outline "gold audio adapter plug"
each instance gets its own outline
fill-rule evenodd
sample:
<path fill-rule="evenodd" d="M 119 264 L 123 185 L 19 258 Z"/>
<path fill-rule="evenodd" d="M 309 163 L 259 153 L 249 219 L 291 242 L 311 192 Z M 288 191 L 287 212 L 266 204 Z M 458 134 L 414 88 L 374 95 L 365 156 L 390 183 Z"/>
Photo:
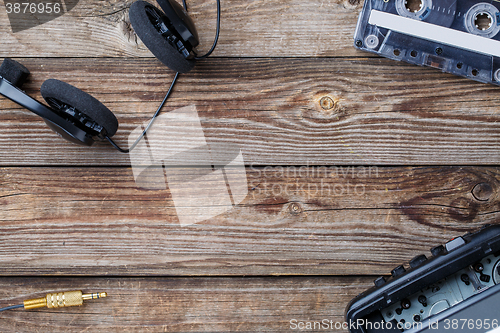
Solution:
<path fill-rule="evenodd" d="M 44 307 L 51 308 L 56 308 L 74 306 L 78 306 L 82 305 L 84 300 L 88 300 L 102 298 L 106 297 L 108 295 L 104 292 L 100 293 L 83 294 L 82 291 L 65 291 L 67 292 L 51 293 L 47 294 L 46 297 L 42 298 L 26 300 L 23 303 L 25 309 L 32 309 Z"/>
<path fill-rule="evenodd" d="M 102 298 L 107 297 L 107 293 L 104 292 L 98 293 L 83 294 L 82 291 L 65 291 L 67 292 L 50 293 L 45 296 L 46 297 L 26 300 L 23 303 L 23 304 L 5 307 L 6 308 L 0 308 L 0 312 L 2 311 L 14 309 L 23 307 L 27 310 L 32 309 L 45 307 L 50 308 L 56 308 L 74 306 L 78 306 L 82 305 L 84 300 L 88 300 Z"/>

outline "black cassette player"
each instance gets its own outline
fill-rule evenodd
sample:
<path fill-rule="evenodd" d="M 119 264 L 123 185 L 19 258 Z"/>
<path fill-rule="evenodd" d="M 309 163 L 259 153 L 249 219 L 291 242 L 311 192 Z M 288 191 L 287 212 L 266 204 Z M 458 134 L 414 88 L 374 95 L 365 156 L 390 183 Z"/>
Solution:
<path fill-rule="evenodd" d="M 346 310 L 346 322 L 351 333 L 389 333 L 404 332 L 408 333 L 461 332 L 495 333 L 500 331 L 500 225 L 484 226 L 480 231 L 454 238 L 443 245 L 437 246 L 431 249 L 432 256 L 418 255 L 411 260 L 408 266 L 401 265 L 393 269 L 390 278 L 380 277 L 374 281 L 374 287 L 359 295 L 350 302 Z"/>

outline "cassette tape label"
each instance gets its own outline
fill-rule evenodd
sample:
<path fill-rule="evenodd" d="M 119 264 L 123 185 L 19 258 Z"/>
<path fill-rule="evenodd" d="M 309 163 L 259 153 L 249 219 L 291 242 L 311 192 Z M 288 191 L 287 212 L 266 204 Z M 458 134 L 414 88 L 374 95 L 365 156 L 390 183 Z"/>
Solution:
<path fill-rule="evenodd" d="M 473 51 L 487 55 L 492 55 L 500 57 L 500 41 L 485 38 L 477 35 L 427 23 L 422 21 L 418 21 L 400 16 L 375 10 L 372 10 L 369 19 L 369 24 L 415 37 Z"/>
<path fill-rule="evenodd" d="M 465 0 L 366 0 L 363 9 L 360 14 L 355 34 L 355 45 L 360 49 L 375 53 L 396 60 L 400 60 L 418 65 L 434 67 L 446 72 L 467 77 L 479 81 L 500 85 L 500 9 L 500 2 L 484 2 Z"/>

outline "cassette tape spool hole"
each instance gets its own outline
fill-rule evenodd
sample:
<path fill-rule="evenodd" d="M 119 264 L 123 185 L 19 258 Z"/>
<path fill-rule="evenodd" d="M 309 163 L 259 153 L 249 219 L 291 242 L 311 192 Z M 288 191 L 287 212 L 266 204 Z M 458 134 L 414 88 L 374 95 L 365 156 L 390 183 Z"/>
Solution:
<path fill-rule="evenodd" d="M 493 18 L 491 17 L 489 13 L 487 13 L 483 12 L 476 15 L 474 21 L 475 26 L 480 30 L 484 31 L 492 27 L 493 22 Z"/>
<path fill-rule="evenodd" d="M 492 38 L 498 34 L 500 30 L 500 23 L 498 20 L 500 13 L 498 9 L 494 5 L 487 3 L 478 3 L 470 8 L 467 12 L 465 16 L 465 26 L 468 32 L 477 35 L 488 38 Z"/>
<path fill-rule="evenodd" d="M 420 11 L 421 11 L 424 6 L 424 4 L 422 0 L 407 0 L 405 1 L 404 2 L 406 10 L 411 13 L 416 13 Z"/>
<path fill-rule="evenodd" d="M 457 0 L 395 0 L 395 6 L 397 13 L 401 16 L 446 27 L 450 27 L 454 21 L 457 4 Z"/>
<path fill-rule="evenodd" d="M 400 16 L 420 20 L 422 20 L 426 18 L 430 12 L 429 10 L 432 6 L 432 0 L 396 0 L 395 4 L 396 10 Z"/>

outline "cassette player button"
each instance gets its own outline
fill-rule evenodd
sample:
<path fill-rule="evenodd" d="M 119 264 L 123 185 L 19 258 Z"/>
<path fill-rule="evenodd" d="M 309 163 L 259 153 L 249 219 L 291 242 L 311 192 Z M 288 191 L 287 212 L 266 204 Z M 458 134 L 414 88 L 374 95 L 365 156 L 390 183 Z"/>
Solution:
<path fill-rule="evenodd" d="M 431 252 L 431 254 L 435 257 L 437 256 L 445 250 L 445 247 L 443 245 L 439 245 L 434 247 L 430 250 Z"/>
<path fill-rule="evenodd" d="M 426 256 L 422 254 L 423 255 L 419 255 L 410 260 L 409 264 L 411 268 L 414 268 L 419 266 L 427 260 L 427 258 Z"/>
<path fill-rule="evenodd" d="M 391 275 L 394 277 L 397 277 L 405 273 L 406 270 L 405 269 L 403 265 L 399 265 L 401 266 L 398 266 L 391 271 Z"/>
<path fill-rule="evenodd" d="M 385 277 L 381 276 L 379 277 L 375 280 L 374 279 L 374 284 L 376 287 L 380 287 L 384 285 L 386 282 Z"/>
<path fill-rule="evenodd" d="M 460 247 L 466 243 L 462 237 L 458 237 L 456 238 L 455 238 L 446 243 L 445 246 L 447 251 L 450 252 Z"/>

